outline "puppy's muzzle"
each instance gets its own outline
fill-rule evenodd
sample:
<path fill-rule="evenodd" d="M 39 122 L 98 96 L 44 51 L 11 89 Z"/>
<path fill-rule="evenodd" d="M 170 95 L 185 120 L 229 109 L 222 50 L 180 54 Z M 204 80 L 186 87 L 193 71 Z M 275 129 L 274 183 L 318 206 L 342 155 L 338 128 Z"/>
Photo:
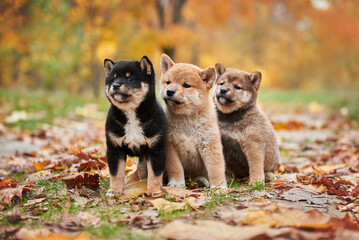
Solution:
<path fill-rule="evenodd" d="M 225 95 L 228 91 L 228 89 L 221 88 L 220 90 L 220 94 Z"/>
<path fill-rule="evenodd" d="M 171 89 L 169 89 L 166 91 L 166 95 L 163 98 L 165 101 L 167 105 L 172 104 L 176 105 L 180 105 L 182 103 L 178 101 L 175 98 L 176 91 Z"/>
<path fill-rule="evenodd" d="M 216 95 L 218 102 L 222 104 L 229 104 L 233 102 L 233 96 L 229 90 L 225 88 L 220 88 Z"/>
<path fill-rule="evenodd" d="M 131 92 L 129 88 L 123 84 L 119 83 L 113 83 L 111 88 L 110 93 L 115 100 L 121 102 L 125 102 L 129 100 L 132 96 Z"/>
<path fill-rule="evenodd" d="M 166 94 L 169 98 L 170 97 L 174 96 L 176 92 L 173 90 L 169 89 L 170 90 L 167 90 Z"/>
<path fill-rule="evenodd" d="M 114 83 L 112 86 L 112 87 L 114 91 L 118 91 L 119 90 L 121 85 L 118 83 Z"/>

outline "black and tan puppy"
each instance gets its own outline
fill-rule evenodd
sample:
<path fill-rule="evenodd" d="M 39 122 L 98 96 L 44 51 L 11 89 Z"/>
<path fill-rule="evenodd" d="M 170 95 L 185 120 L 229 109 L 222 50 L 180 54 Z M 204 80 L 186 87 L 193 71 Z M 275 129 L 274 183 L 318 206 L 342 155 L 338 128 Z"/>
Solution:
<path fill-rule="evenodd" d="M 168 121 L 168 125 L 166 171 L 169 180 L 168 185 L 176 187 L 185 187 L 185 177 L 198 178 L 205 182 L 203 179 L 208 179 L 211 187 L 217 187 L 226 188 L 225 171 L 225 166 L 217 118 L 214 105 L 210 98 L 210 91 L 216 78 L 215 70 L 212 66 L 202 70 L 195 65 L 183 63 L 174 63 L 169 56 L 163 54 L 161 60 L 161 96 L 164 100 L 166 104 L 165 110 Z"/>
<path fill-rule="evenodd" d="M 140 62 L 136 61 L 120 61 L 116 63 L 105 58 L 104 65 L 106 73 L 105 94 L 111 103 L 106 122 L 107 160 L 110 172 L 110 189 L 106 196 L 112 196 L 116 194 L 122 195 L 125 182 L 125 171 L 127 155 L 134 156 L 139 156 L 139 162 L 138 167 L 140 178 L 148 177 L 147 189 L 153 188 L 157 184 L 162 184 L 162 175 L 165 167 L 166 151 L 166 119 L 162 108 L 157 101 L 155 93 L 155 73 L 152 64 L 145 55 Z"/>
<path fill-rule="evenodd" d="M 218 63 L 215 66 L 217 74 L 217 78 L 215 86 L 213 90 L 213 98 L 216 106 L 220 129 L 224 154 L 226 162 L 226 174 L 227 178 L 233 175 L 237 177 L 250 177 L 250 183 L 252 183 L 263 180 L 267 177 L 271 177 L 279 161 L 279 150 L 274 130 L 270 122 L 257 105 L 257 96 L 261 81 L 261 72 L 250 73 L 236 69 L 226 69 L 222 64 Z"/>

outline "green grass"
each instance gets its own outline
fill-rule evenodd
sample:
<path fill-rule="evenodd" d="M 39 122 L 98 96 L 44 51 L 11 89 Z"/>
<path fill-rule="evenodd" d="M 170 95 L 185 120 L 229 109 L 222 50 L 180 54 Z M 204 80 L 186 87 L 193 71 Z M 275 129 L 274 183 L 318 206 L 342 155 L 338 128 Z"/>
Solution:
<path fill-rule="evenodd" d="M 26 119 L 10 123 L 4 123 L 10 127 L 18 127 L 22 129 L 35 130 L 42 126 L 43 123 L 51 124 L 55 118 L 64 118 L 68 117 L 81 119 L 81 115 L 76 114 L 76 109 L 83 107 L 88 104 L 94 103 L 98 106 L 98 111 L 102 113 L 103 120 L 110 104 L 103 93 L 96 97 L 90 94 L 76 95 L 61 91 L 50 92 L 44 91 L 33 91 L 25 92 L 1 89 L 0 92 L 0 121 L 3 121 L 15 111 L 25 111 L 27 115 Z M 346 108 L 348 112 L 347 117 L 353 119 L 359 120 L 359 94 L 353 90 L 344 91 L 344 90 L 337 91 L 331 90 L 319 90 L 315 92 L 308 92 L 296 90 L 277 90 L 264 88 L 259 91 L 259 103 L 265 108 L 269 108 L 274 106 L 284 109 L 306 108 L 310 103 L 315 102 L 338 111 L 341 109 Z"/>
<path fill-rule="evenodd" d="M 108 223 L 102 223 L 99 227 L 95 227 L 87 228 L 86 231 L 90 233 L 94 238 L 95 239 L 117 239 L 132 240 L 139 239 L 150 240 L 159 239 L 152 236 L 147 236 L 139 234 L 133 233 L 132 231 L 125 229 L 122 227 L 114 224 Z"/>
<path fill-rule="evenodd" d="M 22 92 L 11 90 L 0 89 L 0 121 L 6 117 L 11 115 L 14 111 L 25 111 L 27 115 L 26 119 L 17 121 L 12 123 L 6 123 L 7 126 L 14 127 L 19 127 L 22 129 L 35 130 L 42 126 L 42 124 L 49 124 L 53 123 L 54 118 L 78 117 L 75 112 L 78 107 L 82 107 L 87 104 L 94 103 L 98 105 L 98 111 L 107 112 L 109 105 L 107 98 L 102 94 L 98 97 L 88 94 L 80 95 L 76 95 L 65 92 L 52 92 L 40 91 Z"/>
<path fill-rule="evenodd" d="M 252 184 L 249 185 L 248 188 L 249 191 L 253 191 L 257 190 L 259 191 L 264 190 L 268 190 L 265 184 L 265 181 L 263 180 L 259 181 L 257 181 Z"/>
<path fill-rule="evenodd" d="M 171 211 L 167 210 L 159 210 L 159 215 L 160 219 L 166 221 L 170 221 L 174 219 L 178 218 L 190 212 L 192 208 L 188 207 L 185 209 L 180 209 Z"/>
<path fill-rule="evenodd" d="M 215 210 L 219 207 L 223 206 L 224 205 L 228 205 L 239 204 L 240 202 L 239 194 L 219 194 L 216 189 L 209 189 L 208 196 L 210 197 L 209 199 L 203 206 L 207 211 L 211 211 Z"/>
<path fill-rule="evenodd" d="M 347 118 L 358 120 L 359 118 L 359 105 L 357 104 L 359 101 L 359 93 L 355 90 L 347 90 L 343 89 L 311 91 L 291 90 L 260 89 L 258 100 L 261 105 L 265 106 L 272 103 L 277 104 L 281 104 L 285 107 L 289 106 L 298 107 L 306 107 L 309 103 L 315 102 L 326 106 L 330 108 L 338 111 L 343 108 L 347 108 L 348 112 Z"/>

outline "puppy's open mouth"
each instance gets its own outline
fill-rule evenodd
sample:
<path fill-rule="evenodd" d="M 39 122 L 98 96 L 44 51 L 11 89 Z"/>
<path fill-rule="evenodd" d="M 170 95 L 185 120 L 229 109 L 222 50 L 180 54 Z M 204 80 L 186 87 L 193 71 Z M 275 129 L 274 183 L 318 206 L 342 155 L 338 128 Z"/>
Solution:
<path fill-rule="evenodd" d="M 232 100 L 225 97 L 221 95 L 217 96 L 217 99 L 220 104 L 230 104 L 234 102 Z"/>
<path fill-rule="evenodd" d="M 165 98 L 164 100 L 167 105 L 171 105 L 178 106 L 183 105 L 183 103 L 175 100 L 171 98 Z"/>
<path fill-rule="evenodd" d="M 129 95 L 121 93 L 114 93 L 113 96 L 114 99 L 119 102 L 125 102 L 129 101 L 132 96 L 133 95 Z"/>

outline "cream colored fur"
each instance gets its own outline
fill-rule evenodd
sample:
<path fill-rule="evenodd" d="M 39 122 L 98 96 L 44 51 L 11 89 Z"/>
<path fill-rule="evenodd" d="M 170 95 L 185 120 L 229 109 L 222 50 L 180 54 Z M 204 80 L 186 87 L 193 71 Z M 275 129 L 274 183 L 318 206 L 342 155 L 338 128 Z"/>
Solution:
<path fill-rule="evenodd" d="M 209 96 L 209 92 L 215 79 L 215 74 L 213 66 L 203 70 L 193 65 L 181 63 L 176 64 L 166 55 L 162 55 L 161 64 L 162 73 L 161 78 L 161 97 L 164 98 L 167 104 L 165 109 L 168 122 L 167 149 L 166 170 L 169 181 L 168 186 L 183 187 L 185 184 L 185 177 L 205 177 L 209 179 L 211 187 L 226 187 L 225 172 L 225 167 L 220 138 L 220 133 L 214 106 Z M 167 91 L 172 90 L 176 92 L 170 101 L 168 98 Z M 185 83 L 190 85 L 189 89 L 184 87 Z"/>

